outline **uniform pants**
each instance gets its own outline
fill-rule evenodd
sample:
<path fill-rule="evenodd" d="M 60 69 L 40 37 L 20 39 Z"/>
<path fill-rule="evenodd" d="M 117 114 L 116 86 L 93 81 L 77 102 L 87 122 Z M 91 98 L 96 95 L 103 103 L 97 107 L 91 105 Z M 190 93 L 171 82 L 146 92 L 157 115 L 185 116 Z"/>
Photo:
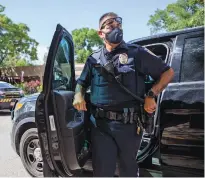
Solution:
<path fill-rule="evenodd" d="M 119 173 L 121 177 L 138 177 L 138 166 L 136 161 L 136 157 L 137 153 L 140 143 L 141 139 L 141 135 L 137 135 L 136 124 L 125 124 L 119 121 L 97 121 L 99 127 L 92 128 L 91 136 L 92 142 L 92 161 L 93 165 L 94 177 L 113 177 L 115 173 L 116 167 L 116 163 L 119 162 Z"/>

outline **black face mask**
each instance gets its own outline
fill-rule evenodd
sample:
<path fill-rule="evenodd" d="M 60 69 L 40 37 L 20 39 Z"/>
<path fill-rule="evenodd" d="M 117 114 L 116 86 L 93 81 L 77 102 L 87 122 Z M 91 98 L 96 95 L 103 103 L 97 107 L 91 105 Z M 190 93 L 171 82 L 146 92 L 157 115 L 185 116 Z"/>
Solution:
<path fill-rule="evenodd" d="M 123 39 L 123 32 L 120 28 L 116 28 L 114 29 L 109 33 L 107 33 L 105 39 L 109 42 L 115 44 L 116 44 L 120 43 Z"/>

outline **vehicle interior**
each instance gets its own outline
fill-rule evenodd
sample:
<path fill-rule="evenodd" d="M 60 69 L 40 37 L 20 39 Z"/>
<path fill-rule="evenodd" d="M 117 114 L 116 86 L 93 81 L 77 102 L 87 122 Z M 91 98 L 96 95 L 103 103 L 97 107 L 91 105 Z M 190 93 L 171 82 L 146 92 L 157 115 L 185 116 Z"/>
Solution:
<path fill-rule="evenodd" d="M 53 90 L 52 97 L 55 102 L 54 108 L 55 116 L 55 121 L 58 126 L 56 130 L 58 139 L 59 140 L 60 148 L 62 153 L 61 158 L 67 166 L 66 170 L 71 173 L 76 171 L 83 167 L 83 168 L 88 170 L 92 170 L 91 161 L 87 158 L 90 157 L 91 159 L 92 154 L 90 148 L 90 144 L 87 152 L 83 151 L 82 149 L 85 143 L 85 140 L 92 144 L 89 135 L 91 125 L 89 121 L 90 113 L 88 112 L 80 112 L 73 108 L 72 104 L 74 93 L 74 91 L 68 91 L 71 86 L 70 82 L 71 73 L 74 68 L 73 64 L 69 60 L 69 55 L 65 55 L 65 49 L 69 48 L 69 41 L 65 39 L 62 44 L 63 45 L 59 45 L 59 54 L 56 55 L 53 73 L 54 77 L 53 82 Z M 159 57 L 164 61 L 167 61 L 169 56 L 170 50 L 168 46 L 164 43 L 159 43 L 157 44 L 151 44 L 143 46 Z M 136 155 L 139 162 L 144 160 L 145 158 L 146 150 L 149 149 L 150 135 L 143 133 L 143 137 L 140 148 L 138 152 L 138 156 Z M 148 75 L 145 82 L 147 92 L 150 89 L 154 83 L 154 80 Z M 87 107 L 88 111 L 89 111 L 89 90 L 85 97 L 87 101 Z M 154 116 L 153 125 L 156 125 L 157 123 L 156 117 L 155 118 Z M 54 157 L 54 158 L 57 163 L 59 159 L 58 156 Z M 143 155 L 143 159 L 138 158 Z M 155 130 L 154 128 L 152 134 L 154 134 Z M 70 66 L 66 65 L 70 62 Z M 67 48 L 65 47 L 67 44 Z M 155 116 L 157 112 L 156 110 Z"/>

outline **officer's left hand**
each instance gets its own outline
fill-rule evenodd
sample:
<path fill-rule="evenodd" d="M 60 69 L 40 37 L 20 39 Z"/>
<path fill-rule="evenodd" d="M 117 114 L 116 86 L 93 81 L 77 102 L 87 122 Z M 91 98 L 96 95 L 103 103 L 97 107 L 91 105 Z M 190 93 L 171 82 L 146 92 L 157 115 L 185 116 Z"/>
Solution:
<path fill-rule="evenodd" d="M 145 102 L 144 107 L 145 111 L 151 114 L 152 113 L 156 110 L 157 105 L 154 98 L 149 97 L 145 97 Z"/>

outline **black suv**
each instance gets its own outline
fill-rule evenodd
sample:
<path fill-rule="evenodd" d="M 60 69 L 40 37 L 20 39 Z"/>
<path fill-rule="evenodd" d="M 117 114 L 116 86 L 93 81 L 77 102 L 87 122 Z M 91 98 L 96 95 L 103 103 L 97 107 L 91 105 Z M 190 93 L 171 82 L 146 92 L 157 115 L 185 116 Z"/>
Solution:
<path fill-rule="evenodd" d="M 140 149 L 136 156 L 136 160 L 139 164 L 140 168 L 140 176 L 182 176 L 189 177 L 204 176 L 204 27 L 197 27 L 148 37 L 135 40 L 129 42 L 144 46 L 160 57 L 173 68 L 175 72 L 175 76 L 173 80 L 157 99 L 158 106 L 154 116 L 153 124 L 154 128 L 151 134 L 143 133 Z M 79 112 L 73 108 L 72 104 L 76 82 L 75 76 L 74 57 L 74 47 L 72 37 L 61 25 L 57 25 L 48 56 L 44 76 L 43 91 L 39 94 L 30 97 L 24 98 L 17 103 L 12 113 L 13 127 L 11 136 L 13 145 L 16 151 L 21 157 L 23 163 L 28 172 L 33 176 L 38 176 L 43 174 L 49 176 L 85 176 L 92 175 L 92 166 L 91 161 L 92 153 L 82 156 L 82 149 L 84 145 L 84 141 L 89 138 L 89 128 L 85 127 L 90 115 L 88 112 Z M 147 89 L 151 88 L 154 82 L 148 75 L 145 84 Z M 89 107 L 89 90 L 86 95 L 86 99 Z M 116 175 L 118 175 L 118 168 L 116 168 Z"/>

